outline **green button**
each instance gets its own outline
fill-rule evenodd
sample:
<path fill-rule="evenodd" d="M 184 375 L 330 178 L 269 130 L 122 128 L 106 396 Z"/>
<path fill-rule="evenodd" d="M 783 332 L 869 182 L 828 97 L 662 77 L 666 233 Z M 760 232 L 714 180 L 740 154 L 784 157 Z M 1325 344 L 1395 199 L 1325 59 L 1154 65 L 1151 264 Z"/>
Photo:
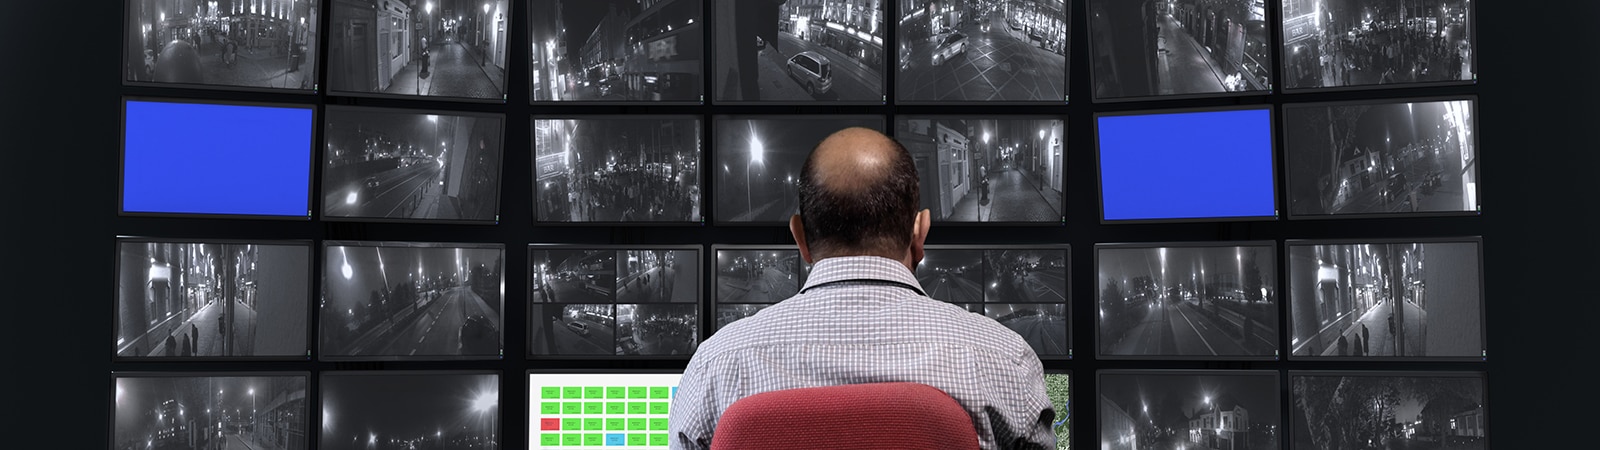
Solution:
<path fill-rule="evenodd" d="M 603 399 L 604 395 L 605 387 L 584 387 L 584 398 L 589 399 Z"/>
<path fill-rule="evenodd" d="M 562 430 L 569 431 L 582 430 L 583 420 L 575 418 L 565 418 L 561 420 L 562 426 Z"/>
<path fill-rule="evenodd" d="M 561 446 L 561 434 L 555 433 L 543 433 L 541 435 L 540 446 Z"/>
<path fill-rule="evenodd" d="M 648 402 L 628 402 L 628 414 L 639 415 L 643 415 L 648 413 Z"/>
<path fill-rule="evenodd" d="M 562 414 L 581 414 L 583 411 L 583 402 L 562 402 Z"/>
<path fill-rule="evenodd" d="M 665 415 L 669 413 L 669 402 L 650 402 L 649 406 L 650 414 L 655 415 Z"/>
<path fill-rule="evenodd" d="M 648 439 L 646 434 L 635 433 L 633 434 L 628 434 L 626 440 L 627 445 L 632 446 L 642 446 L 646 445 Z"/>
<path fill-rule="evenodd" d="M 605 413 L 612 415 L 620 415 L 626 413 L 626 402 L 605 402 Z"/>
<path fill-rule="evenodd" d="M 648 387 L 628 387 L 628 398 L 633 399 L 643 399 L 648 398 Z"/>
<path fill-rule="evenodd" d="M 652 431 L 668 431 L 668 419 L 662 418 L 653 418 L 648 420 L 649 424 L 649 429 Z"/>
<path fill-rule="evenodd" d="M 605 410 L 605 406 L 603 402 L 584 402 L 583 414 L 603 414 Z"/>
<path fill-rule="evenodd" d="M 584 446 L 604 446 L 604 434 L 594 433 L 584 434 Z"/>
<path fill-rule="evenodd" d="M 573 434 L 566 434 L 562 435 L 562 446 L 583 446 L 583 435 L 581 434 L 571 433 Z"/>
<path fill-rule="evenodd" d="M 654 433 L 649 435 L 649 446 L 668 446 L 669 444 L 668 434 L 664 433 Z"/>
<path fill-rule="evenodd" d="M 561 388 L 549 386 L 541 387 L 541 399 L 557 399 L 561 398 Z"/>
<path fill-rule="evenodd" d="M 561 413 L 561 402 L 541 402 L 541 414 L 549 415 Z"/>
<path fill-rule="evenodd" d="M 563 398 L 568 399 L 581 399 L 583 392 L 583 387 L 563 387 Z"/>
<path fill-rule="evenodd" d="M 642 418 L 628 418 L 627 421 L 628 431 L 646 431 L 648 428 L 647 420 Z"/>
<path fill-rule="evenodd" d="M 626 419 L 620 418 L 604 418 L 606 431 L 626 431 Z"/>
<path fill-rule="evenodd" d="M 627 387 L 606 387 L 606 398 L 611 399 L 623 399 L 627 398 Z"/>
<path fill-rule="evenodd" d="M 598 418 L 587 418 L 582 420 L 584 421 L 584 426 L 583 430 L 588 431 L 604 431 L 604 419 Z"/>
<path fill-rule="evenodd" d="M 670 387 L 652 387 L 649 389 L 650 399 L 668 399 L 670 396 Z"/>

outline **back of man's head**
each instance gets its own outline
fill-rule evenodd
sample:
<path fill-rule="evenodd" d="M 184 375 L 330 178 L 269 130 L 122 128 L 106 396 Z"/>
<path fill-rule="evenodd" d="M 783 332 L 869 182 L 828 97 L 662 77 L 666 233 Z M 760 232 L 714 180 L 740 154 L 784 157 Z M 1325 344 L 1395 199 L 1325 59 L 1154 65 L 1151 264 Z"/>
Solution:
<path fill-rule="evenodd" d="M 901 260 L 914 240 L 914 225 L 918 220 L 920 200 L 919 180 L 914 160 L 902 145 L 877 131 L 864 128 L 848 128 L 830 135 L 815 148 L 804 164 L 799 183 L 800 219 L 803 224 L 804 242 L 815 260 L 836 256 L 872 255 Z"/>

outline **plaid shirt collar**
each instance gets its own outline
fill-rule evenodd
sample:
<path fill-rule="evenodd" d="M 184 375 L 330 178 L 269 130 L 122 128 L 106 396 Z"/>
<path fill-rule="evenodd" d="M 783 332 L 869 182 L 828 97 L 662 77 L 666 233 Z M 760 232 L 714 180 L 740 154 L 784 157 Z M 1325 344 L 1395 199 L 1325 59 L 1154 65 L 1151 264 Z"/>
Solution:
<path fill-rule="evenodd" d="M 925 292 L 913 273 L 899 261 L 877 256 L 846 256 L 825 258 L 816 262 L 809 273 L 805 284 L 800 291 L 804 293 L 813 288 L 830 283 L 850 281 L 885 282 L 903 285 L 913 290 L 919 295 L 926 296 Z"/>

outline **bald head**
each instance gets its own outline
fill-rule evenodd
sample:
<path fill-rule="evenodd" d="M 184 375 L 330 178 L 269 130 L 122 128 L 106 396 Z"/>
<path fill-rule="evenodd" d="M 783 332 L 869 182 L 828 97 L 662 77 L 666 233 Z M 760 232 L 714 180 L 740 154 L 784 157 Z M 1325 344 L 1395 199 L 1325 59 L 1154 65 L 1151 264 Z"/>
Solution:
<path fill-rule="evenodd" d="M 830 135 L 815 148 L 804 164 L 799 185 L 801 213 L 806 242 L 817 259 L 834 256 L 873 255 L 899 259 L 911 244 L 913 224 L 920 204 L 918 178 L 913 158 L 903 146 L 878 131 L 865 128 L 848 128 Z"/>

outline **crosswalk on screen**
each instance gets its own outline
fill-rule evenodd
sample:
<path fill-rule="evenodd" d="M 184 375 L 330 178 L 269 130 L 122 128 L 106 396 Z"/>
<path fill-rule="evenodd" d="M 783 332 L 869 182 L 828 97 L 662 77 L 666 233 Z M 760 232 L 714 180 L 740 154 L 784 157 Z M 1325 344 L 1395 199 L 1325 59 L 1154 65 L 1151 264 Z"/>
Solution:
<path fill-rule="evenodd" d="M 598 449 L 617 450 L 666 449 L 669 442 L 667 422 L 670 405 L 677 392 L 680 373 L 634 373 L 594 374 L 563 373 L 559 374 L 529 374 L 530 410 L 530 449 Z"/>

